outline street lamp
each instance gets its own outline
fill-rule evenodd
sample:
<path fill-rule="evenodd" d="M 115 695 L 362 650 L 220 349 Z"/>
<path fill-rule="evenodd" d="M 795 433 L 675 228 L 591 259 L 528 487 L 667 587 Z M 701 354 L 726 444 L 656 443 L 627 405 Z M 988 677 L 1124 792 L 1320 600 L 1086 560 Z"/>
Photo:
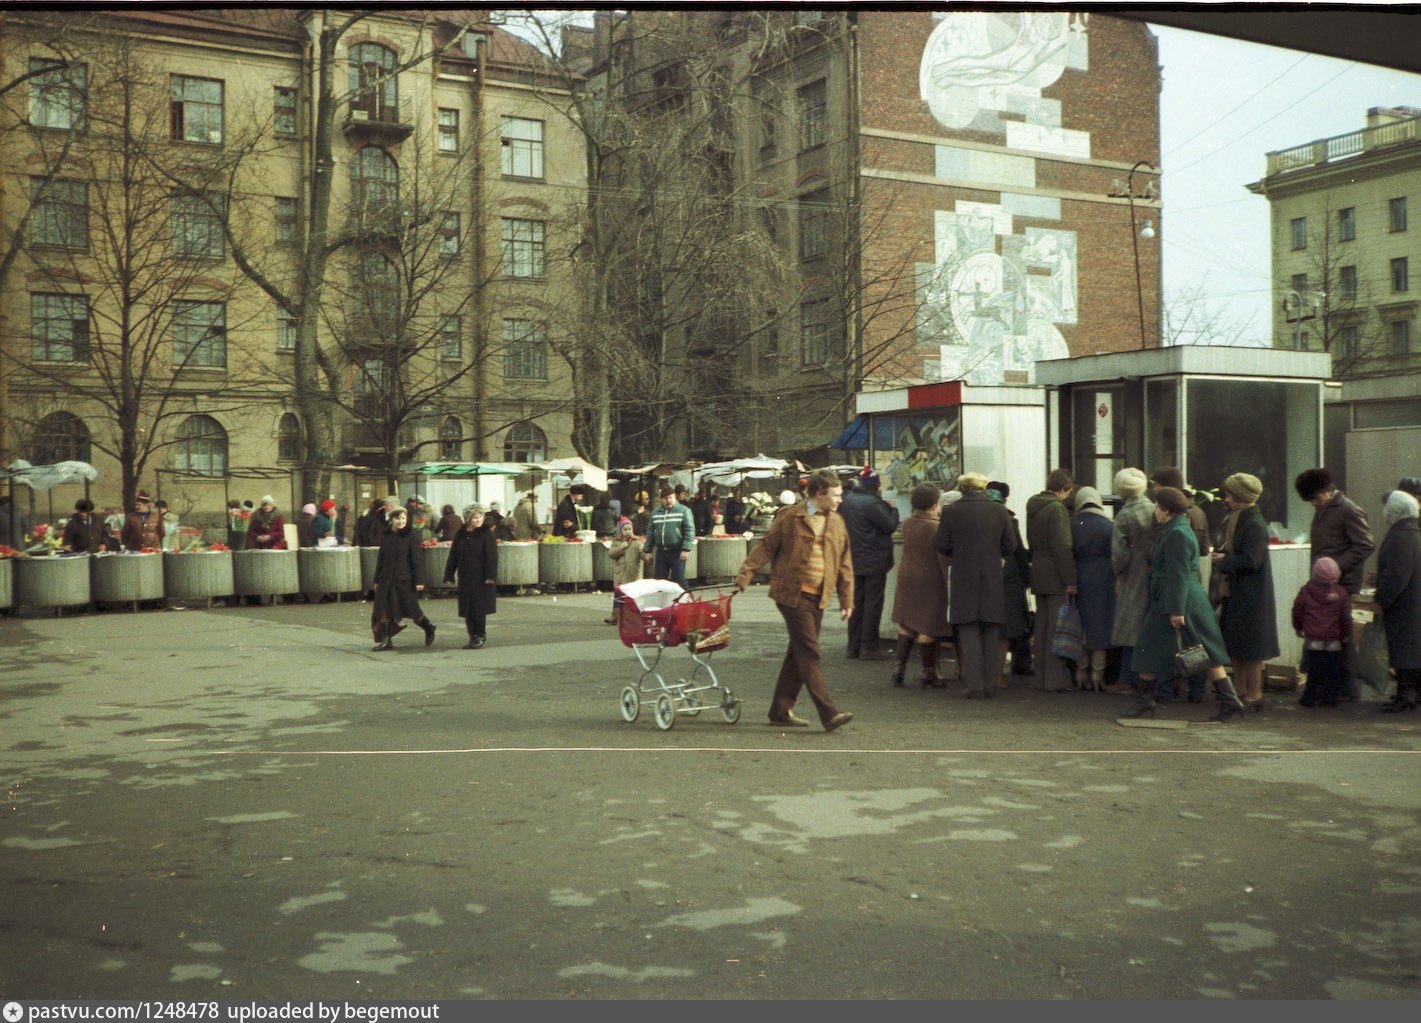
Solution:
<path fill-rule="evenodd" d="M 1138 244 L 1139 238 L 1153 239 L 1156 233 L 1150 220 L 1146 218 L 1143 229 L 1136 230 L 1135 199 L 1151 201 L 1156 198 L 1155 184 L 1151 180 L 1140 193 L 1135 191 L 1134 182 L 1135 175 L 1142 169 L 1146 169 L 1151 173 L 1157 172 L 1148 161 L 1138 161 L 1130 170 L 1126 183 L 1122 185 L 1118 178 L 1113 181 L 1109 196 L 1113 198 L 1126 198 L 1129 202 L 1132 243 L 1138 302 L 1141 348 L 1146 348 L 1146 335 L 1142 280 Z"/>
<path fill-rule="evenodd" d="M 1302 350 L 1302 325 L 1304 320 L 1313 319 L 1325 307 L 1326 293 L 1322 291 L 1301 293 L 1295 290 L 1288 290 L 1284 295 L 1282 303 L 1286 321 L 1293 324 L 1294 342 L 1294 350 Z"/>

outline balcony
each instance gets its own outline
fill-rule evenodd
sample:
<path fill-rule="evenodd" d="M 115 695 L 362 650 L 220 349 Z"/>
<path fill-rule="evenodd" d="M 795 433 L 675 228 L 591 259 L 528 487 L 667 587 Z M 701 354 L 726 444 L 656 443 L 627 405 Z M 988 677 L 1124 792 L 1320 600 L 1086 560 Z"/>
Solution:
<path fill-rule="evenodd" d="M 1368 127 L 1355 132 L 1318 140 L 1288 149 L 1267 154 L 1267 176 L 1318 167 L 1355 157 L 1378 149 L 1421 141 L 1421 118 L 1412 118 Z"/>
<path fill-rule="evenodd" d="M 405 140 L 413 132 L 412 109 L 411 99 L 400 99 L 396 105 L 377 102 L 366 96 L 359 104 L 348 104 L 342 126 L 343 133 L 349 141 L 370 141 L 386 144 L 396 144 Z"/>

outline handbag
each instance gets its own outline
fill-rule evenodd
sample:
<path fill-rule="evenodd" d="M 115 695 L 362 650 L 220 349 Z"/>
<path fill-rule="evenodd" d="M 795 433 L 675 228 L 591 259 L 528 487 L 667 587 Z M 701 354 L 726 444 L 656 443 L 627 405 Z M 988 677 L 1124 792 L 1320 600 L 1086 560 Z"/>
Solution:
<path fill-rule="evenodd" d="M 1055 656 L 1079 662 L 1084 656 L 1084 631 L 1079 612 L 1073 599 L 1068 599 L 1060 608 L 1057 615 L 1056 628 L 1051 647 L 1051 653 Z"/>
<path fill-rule="evenodd" d="M 1202 643 L 1197 642 L 1186 648 L 1183 644 L 1180 628 L 1175 628 L 1176 652 L 1173 657 L 1174 673 L 1176 677 L 1189 678 L 1204 672 L 1210 667 L 1212 662 Z"/>

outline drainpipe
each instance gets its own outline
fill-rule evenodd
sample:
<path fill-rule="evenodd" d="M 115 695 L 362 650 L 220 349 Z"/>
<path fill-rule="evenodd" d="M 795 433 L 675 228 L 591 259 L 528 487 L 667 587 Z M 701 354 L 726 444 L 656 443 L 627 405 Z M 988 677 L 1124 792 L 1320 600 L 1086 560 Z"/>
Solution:
<path fill-rule="evenodd" d="M 471 227 L 473 234 L 471 280 L 474 333 L 472 342 L 474 409 L 474 461 L 483 461 L 488 459 L 488 437 L 486 338 L 489 325 L 485 322 L 484 279 L 483 273 L 486 257 L 487 225 L 484 208 L 483 160 L 481 147 L 483 112 L 484 63 L 489 49 L 488 40 L 480 34 L 480 38 L 476 39 L 475 66 L 471 84 L 471 118 L 470 145 L 474 147 L 471 202 L 472 206 Z"/>

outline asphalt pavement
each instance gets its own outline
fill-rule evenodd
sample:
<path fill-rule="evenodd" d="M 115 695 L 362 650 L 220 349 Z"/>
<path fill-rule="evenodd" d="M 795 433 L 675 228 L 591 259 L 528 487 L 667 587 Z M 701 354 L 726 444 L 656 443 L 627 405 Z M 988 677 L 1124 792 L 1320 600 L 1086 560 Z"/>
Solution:
<path fill-rule="evenodd" d="M 718 703 L 661 731 L 650 700 L 626 723 L 620 695 L 642 672 L 604 618 L 610 598 L 588 593 L 501 599 L 484 650 L 469 651 L 451 598 L 425 602 L 439 630 L 432 648 L 411 628 L 389 653 L 372 653 L 367 605 L 356 602 L 0 618 L 0 767 L 6 790 L 0 857 L 5 883 L 0 998 L 976 999 L 1417 999 L 1421 982 L 1421 716 L 1379 714 L 1376 697 L 1332 712 L 1303 710 L 1285 693 L 1242 722 L 1211 724 L 1212 704 L 1177 704 L 1167 716 L 1185 727 L 1131 728 L 1115 721 L 1128 696 L 1037 693 L 1021 678 L 991 701 L 966 701 L 950 690 L 890 686 L 886 662 L 844 658 L 844 624 L 826 615 L 824 649 L 831 692 L 856 719 L 835 733 L 770 726 L 765 715 L 784 644 L 783 625 L 761 585 L 734 600 L 731 646 L 710 658 L 722 684 L 742 700 L 740 720 L 728 724 Z M 674 679 L 694 667 L 684 645 L 663 654 Z"/>

